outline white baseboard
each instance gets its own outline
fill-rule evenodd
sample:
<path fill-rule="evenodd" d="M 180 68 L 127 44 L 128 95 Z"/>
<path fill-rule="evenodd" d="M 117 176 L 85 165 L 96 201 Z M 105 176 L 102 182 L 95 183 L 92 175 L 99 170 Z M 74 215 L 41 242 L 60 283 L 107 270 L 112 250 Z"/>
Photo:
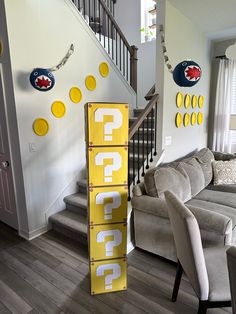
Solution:
<path fill-rule="evenodd" d="M 47 232 L 48 230 L 48 226 L 44 226 L 42 227 L 41 227 L 32 231 L 19 230 L 18 234 L 23 238 L 30 241 L 31 240 L 32 240 L 37 237 Z"/>

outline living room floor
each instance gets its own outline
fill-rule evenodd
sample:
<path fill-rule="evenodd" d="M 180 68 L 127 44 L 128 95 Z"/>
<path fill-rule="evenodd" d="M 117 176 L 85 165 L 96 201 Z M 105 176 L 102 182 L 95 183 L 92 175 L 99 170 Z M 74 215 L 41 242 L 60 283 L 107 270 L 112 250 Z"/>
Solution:
<path fill-rule="evenodd" d="M 182 280 L 178 299 L 175 304 L 170 301 L 175 274 L 175 265 L 146 252 L 136 249 L 128 255 L 128 291 L 92 296 L 90 294 L 89 269 L 86 248 L 74 241 L 70 240 L 55 232 L 51 231 L 29 242 L 18 237 L 15 231 L 0 222 L 0 314 L 7 313 L 81 313 L 130 313 L 134 314 L 143 313 L 171 314 L 169 313 L 190 314 L 197 313 L 198 301 L 185 276 Z M 207 313 L 212 314 L 232 313 L 231 308 L 225 309 L 209 309 Z"/>

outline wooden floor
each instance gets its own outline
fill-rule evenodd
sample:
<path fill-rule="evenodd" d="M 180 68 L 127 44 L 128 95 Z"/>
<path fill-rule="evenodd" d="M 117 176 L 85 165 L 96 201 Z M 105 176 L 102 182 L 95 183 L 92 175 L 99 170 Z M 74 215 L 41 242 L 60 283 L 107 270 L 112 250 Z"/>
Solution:
<path fill-rule="evenodd" d="M 128 255 L 128 291 L 113 293 L 104 295 L 90 296 L 89 287 L 88 263 L 86 249 L 74 242 L 65 238 L 54 232 L 50 232 L 30 242 L 24 240 L 18 237 L 14 231 L 0 223 L 0 314 L 7 313 L 80 313 L 97 313 L 110 314 L 119 312 L 136 314 L 145 313 L 169 314 L 173 313 L 186 314 L 197 313 L 198 302 L 186 278 L 183 278 L 177 303 L 172 303 L 170 299 L 175 273 L 175 265 L 140 250 L 135 250 Z M 224 314 L 231 313 L 231 308 L 225 309 L 209 309 L 208 313 Z"/>

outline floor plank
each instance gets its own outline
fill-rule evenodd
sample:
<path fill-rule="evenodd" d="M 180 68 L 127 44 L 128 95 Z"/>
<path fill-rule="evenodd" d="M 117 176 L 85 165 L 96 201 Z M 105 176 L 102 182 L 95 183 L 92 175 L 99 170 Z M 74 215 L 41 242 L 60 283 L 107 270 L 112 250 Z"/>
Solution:
<path fill-rule="evenodd" d="M 90 283 L 87 250 L 84 246 L 53 231 L 49 232 L 30 242 L 24 240 L 17 236 L 16 232 L 7 226 L 0 223 L 0 314 L 19 313 L 37 314 L 44 313 L 52 314 L 57 313 L 63 314 L 70 313 L 80 314 L 93 313 L 111 314 L 115 313 L 136 314 L 148 313 L 155 314 L 192 314 L 197 313 L 198 301 L 186 277 L 182 279 L 177 302 L 172 303 L 170 299 L 175 276 L 176 265 L 149 253 L 136 249 L 128 255 L 128 291 L 92 296 L 90 294 Z M 207 314 L 223 314 L 232 313 L 231 308 L 225 309 L 209 309 Z"/>

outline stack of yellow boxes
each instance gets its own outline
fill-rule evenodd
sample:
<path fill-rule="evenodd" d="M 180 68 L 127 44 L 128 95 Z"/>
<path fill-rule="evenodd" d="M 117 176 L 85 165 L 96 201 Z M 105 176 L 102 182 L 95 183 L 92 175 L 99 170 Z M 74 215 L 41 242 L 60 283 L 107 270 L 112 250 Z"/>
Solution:
<path fill-rule="evenodd" d="M 129 110 L 127 104 L 101 103 L 89 103 L 85 105 L 87 129 L 86 139 L 87 145 L 88 177 L 89 193 L 89 247 L 91 282 L 91 294 L 105 293 L 123 290 L 127 289 L 127 265 L 126 258 L 127 236 L 127 196 L 128 142 L 128 116 Z"/>

